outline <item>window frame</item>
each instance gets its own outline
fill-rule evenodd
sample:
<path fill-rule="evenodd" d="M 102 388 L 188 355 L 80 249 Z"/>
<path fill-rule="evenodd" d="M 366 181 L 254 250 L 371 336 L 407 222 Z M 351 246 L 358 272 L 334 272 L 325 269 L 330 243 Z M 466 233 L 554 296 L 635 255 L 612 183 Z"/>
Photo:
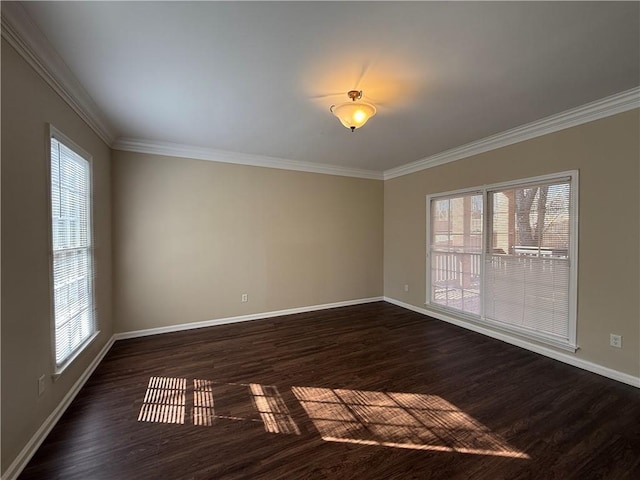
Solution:
<path fill-rule="evenodd" d="M 52 364 L 53 377 L 54 381 L 93 343 L 100 333 L 98 326 L 98 319 L 95 290 L 96 270 L 95 254 L 94 207 L 93 156 L 66 135 L 52 125 L 48 124 L 46 139 L 47 193 L 47 212 L 49 265 L 50 327 L 51 360 Z M 89 196 L 90 206 L 88 216 L 89 255 L 91 282 L 92 331 L 77 348 L 70 353 L 59 365 L 57 359 L 56 329 L 54 279 L 53 215 L 52 196 L 52 180 L 51 155 L 52 139 L 55 139 L 87 162 L 89 166 Z"/>
<path fill-rule="evenodd" d="M 426 277 L 425 308 L 452 316 L 461 321 L 473 323 L 510 334 L 516 334 L 522 337 L 565 350 L 574 352 L 579 348 L 577 344 L 577 302 L 578 280 L 579 194 L 579 170 L 570 170 L 557 173 L 519 179 L 426 195 L 426 234 L 425 265 Z M 525 188 L 529 186 L 538 186 L 542 183 L 550 183 L 564 181 L 570 183 L 569 234 L 569 250 L 568 254 L 569 270 L 568 313 L 568 337 L 565 342 L 556 337 L 516 326 L 490 320 L 485 316 L 485 296 L 486 274 L 487 237 L 492 219 L 488 208 L 489 204 L 488 197 L 491 190 Z M 480 264 L 481 272 L 480 314 L 476 315 L 431 302 L 431 226 L 432 220 L 431 205 L 432 201 L 467 195 L 477 195 L 482 194 L 483 202 L 483 221 L 482 244 Z"/>

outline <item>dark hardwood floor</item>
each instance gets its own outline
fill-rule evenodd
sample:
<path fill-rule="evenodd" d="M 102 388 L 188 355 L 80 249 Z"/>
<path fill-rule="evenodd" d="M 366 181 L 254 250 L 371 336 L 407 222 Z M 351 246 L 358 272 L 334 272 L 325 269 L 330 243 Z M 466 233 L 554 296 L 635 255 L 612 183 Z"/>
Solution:
<path fill-rule="evenodd" d="M 23 479 L 449 479 L 540 479 L 640 479 L 640 390 L 386 303 L 369 304 L 154 336 L 117 342 L 19 477 Z"/>

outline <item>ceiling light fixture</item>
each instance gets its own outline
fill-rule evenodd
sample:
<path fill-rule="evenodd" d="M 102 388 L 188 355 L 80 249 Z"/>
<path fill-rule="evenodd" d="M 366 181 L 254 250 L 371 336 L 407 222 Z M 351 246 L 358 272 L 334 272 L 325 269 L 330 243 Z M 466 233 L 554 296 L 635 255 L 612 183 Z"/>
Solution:
<path fill-rule="evenodd" d="M 359 101 L 362 97 L 362 91 L 350 90 L 347 95 L 353 101 L 337 105 L 332 105 L 329 110 L 337 117 L 344 126 L 352 131 L 363 126 L 368 120 L 376 114 L 376 108 L 371 104 Z"/>

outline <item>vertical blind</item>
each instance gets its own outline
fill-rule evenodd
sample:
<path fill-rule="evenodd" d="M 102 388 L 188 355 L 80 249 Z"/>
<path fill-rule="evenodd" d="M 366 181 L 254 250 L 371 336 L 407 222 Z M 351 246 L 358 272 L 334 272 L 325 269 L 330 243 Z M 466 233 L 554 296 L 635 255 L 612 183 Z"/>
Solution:
<path fill-rule="evenodd" d="M 456 311 L 485 322 L 557 344 L 573 346 L 575 342 L 575 324 L 572 320 L 570 301 L 572 248 L 572 180 L 566 177 L 535 183 L 524 183 L 485 189 L 480 193 L 476 192 L 430 197 L 430 213 L 428 302 L 433 305 Z"/>
<path fill-rule="evenodd" d="M 56 363 L 59 367 L 74 354 L 95 331 L 95 320 L 93 292 L 92 234 L 91 223 L 91 167 L 88 161 L 55 138 L 51 136 L 51 197 L 52 229 L 53 296 L 55 335 L 55 351 Z"/>

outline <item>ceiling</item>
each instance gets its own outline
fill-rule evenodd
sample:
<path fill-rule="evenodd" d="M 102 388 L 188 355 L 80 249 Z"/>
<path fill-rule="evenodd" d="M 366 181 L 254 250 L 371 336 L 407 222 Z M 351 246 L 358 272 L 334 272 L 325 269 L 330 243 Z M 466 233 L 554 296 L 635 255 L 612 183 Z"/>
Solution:
<path fill-rule="evenodd" d="M 640 2 L 370 2 L 25 2 L 22 6 L 95 103 L 116 140 L 171 143 L 216 150 L 383 172 L 640 85 Z M 376 105 L 379 113 L 362 128 L 351 134 L 329 111 L 330 106 L 347 100 L 347 90 L 363 89 L 364 99 Z"/>

